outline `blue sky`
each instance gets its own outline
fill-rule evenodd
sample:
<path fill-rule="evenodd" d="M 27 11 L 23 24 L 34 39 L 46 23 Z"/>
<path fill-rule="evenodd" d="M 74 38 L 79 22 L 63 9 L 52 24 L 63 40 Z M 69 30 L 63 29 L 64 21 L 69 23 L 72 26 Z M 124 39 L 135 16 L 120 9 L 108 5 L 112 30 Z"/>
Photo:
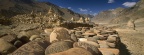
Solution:
<path fill-rule="evenodd" d="M 140 1 L 138 0 L 38 0 L 41 1 L 46 2 L 50 2 L 54 4 L 63 8 L 67 8 L 73 10 L 74 12 L 88 14 L 96 14 L 104 10 L 109 10 L 114 9 L 119 7 L 123 7 L 126 8 L 131 7 L 136 4 L 136 2 Z"/>

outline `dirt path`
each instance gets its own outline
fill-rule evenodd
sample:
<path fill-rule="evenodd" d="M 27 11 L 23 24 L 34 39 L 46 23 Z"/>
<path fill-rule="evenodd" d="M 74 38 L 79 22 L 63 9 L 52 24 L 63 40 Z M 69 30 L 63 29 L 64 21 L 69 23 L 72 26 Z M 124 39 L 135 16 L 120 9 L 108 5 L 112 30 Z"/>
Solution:
<path fill-rule="evenodd" d="M 116 29 L 118 32 L 121 38 L 121 42 L 122 42 L 120 50 L 121 52 L 120 51 L 121 55 L 144 55 L 144 31 L 140 31 L 139 29 L 139 31 L 135 31 L 126 29 Z"/>

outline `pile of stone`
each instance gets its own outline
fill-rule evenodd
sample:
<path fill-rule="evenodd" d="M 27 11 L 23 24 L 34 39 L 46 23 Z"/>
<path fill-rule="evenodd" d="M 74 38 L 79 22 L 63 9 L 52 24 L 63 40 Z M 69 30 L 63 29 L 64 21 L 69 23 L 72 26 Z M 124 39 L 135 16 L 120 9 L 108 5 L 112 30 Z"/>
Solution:
<path fill-rule="evenodd" d="M 1 37 L 0 38 L 0 54 L 5 55 L 119 55 L 119 47 L 120 39 L 117 32 L 116 31 L 109 28 L 103 27 L 92 27 L 94 28 L 88 27 L 78 27 L 73 29 L 69 29 L 61 27 L 56 27 L 52 29 L 46 29 L 45 28 L 44 33 L 38 33 L 34 32 L 22 31 L 17 35 L 11 34 L 7 34 Z"/>
<path fill-rule="evenodd" d="M 92 28 L 88 27 L 77 27 L 79 28 L 75 28 L 70 30 L 63 28 L 55 28 L 54 30 L 50 35 L 50 41 L 51 45 L 46 48 L 45 55 L 65 55 L 69 54 L 74 55 L 82 55 L 80 54 L 87 55 L 119 55 L 119 49 L 120 39 L 118 33 L 116 31 L 106 27 L 96 27 Z M 84 54 L 83 52 L 86 50 L 86 51 Z M 82 51 L 79 51 L 80 50 Z"/>
<path fill-rule="evenodd" d="M 110 54 L 120 55 L 119 54 L 119 48 L 120 42 L 120 38 L 117 32 L 116 31 L 106 27 L 95 27 L 91 28 L 87 27 L 80 27 L 76 28 L 73 28 L 75 29 L 71 31 L 75 34 L 71 34 L 71 35 L 75 35 L 78 39 L 78 43 L 83 42 L 95 45 L 103 55 Z M 81 44 L 83 43 L 79 44 L 79 45 L 83 45 Z M 87 44 L 82 44 L 85 45 Z"/>

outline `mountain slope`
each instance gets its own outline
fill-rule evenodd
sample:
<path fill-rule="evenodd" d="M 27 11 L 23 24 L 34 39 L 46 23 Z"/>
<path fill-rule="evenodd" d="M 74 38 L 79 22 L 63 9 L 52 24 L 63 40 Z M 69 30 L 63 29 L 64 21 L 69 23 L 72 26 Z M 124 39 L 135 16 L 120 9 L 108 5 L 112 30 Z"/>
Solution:
<path fill-rule="evenodd" d="M 141 19 L 144 19 L 144 14 L 143 16 L 144 12 L 144 0 L 140 0 L 135 6 L 128 8 L 122 11 L 124 12 L 120 13 L 122 14 L 120 15 L 116 18 L 115 18 L 110 22 L 115 23 L 126 23 L 130 20 L 135 20 L 136 21 L 140 19 L 140 21 L 144 21 Z"/>
<path fill-rule="evenodd" d="M 124 9 L 120 15 L 111 21 L 111 22 L 116 23 L 116 22 L 119 23 L 126 23 L 130 20 L 135 20 L 135 21 L 139 19 L 143 19 L 144 17 L 143 13 L 144 15 L 144 0 L 140 0 L 135 6 L 128 8 Z"/>
<path fill-rule="evenodd" d="M 101 23 L 106 23 L 104 22 L 109 23 L 126 23 L 130 20 L 136 20 L 134 21 L 138 20 L 142 21 L 144 17 L 143 13 L 144 15 L 144 0 L 139 0 L 141 1 L 137 2 L 138 3 L 134 6 L 129 8 L 121 9 L 118 8 L 111 11 L 107 10 L 108 11 L 104 11 L 100 13 L 96 16 L 95 16 L 94 20 L 96 21 L 94 22 Z M 99 21 L 101 22 L 98 22 Z"/>
<path fill-rule="evenodd" d="M 117 17 L 122 11 L 124 8 L 118 8 L 114 10 L 108 10 L 100 12 L 100 13 L 93 18 L 93 21 L 96 23 L 109 23 L 112 19 L 113 18 Z"/>
<path fill-rule="evenodd" d="M 40 12 L 44 14 L 48 12 L 48 11 L 51 6 L 56 13 L 57 11 L 57 14 L 61 15 L 64 19 L 68 20 L 72 19 L 70 18 L 73 17 L 77 19 L 79 19 L 80 15 L 79 14 L 74 12 L 70 10 L 65 8 L 61 8 L 51 3 L 47 2 L 39 2 L 32 0 L 0 0 L 0 15 L 3 16 L 8 17 L 12 17 L 18 14 L 30 14 L 33 10 L 35 13 L 39 13 Z"/>

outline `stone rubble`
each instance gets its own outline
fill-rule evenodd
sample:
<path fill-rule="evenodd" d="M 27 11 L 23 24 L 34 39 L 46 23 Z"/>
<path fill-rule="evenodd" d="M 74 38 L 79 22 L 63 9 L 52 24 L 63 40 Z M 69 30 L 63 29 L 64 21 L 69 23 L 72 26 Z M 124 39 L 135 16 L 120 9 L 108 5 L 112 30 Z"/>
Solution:
<path fill-rule="evenodd" d="M 63 54 L 68 51 L 70 51 L 69 53 L 73 53 L 74 54 L 79 55 L 79 53 L 75 53 L 71 52 L 71 48 L 72 49 L 76 49 L 74 48 L 81 50 L 81 48 L 86 50 L 82 50 L 82 51 L 86 51 L 93 55 L 119 55 L 119 50 L 120 38 L 118 34 L 115 30 L 111 29 L 104 29 L 106 28 L 101 29 L 101 28 L 99 29 L 95 27 L 91 28 L 92 27 L 78 27 L 73 29 L 69 29 L 62 27 L 55 27 L 57 28 L 50 29 L 46 29 L 43 31 L 45 35 L 42 36 L 44 37 L 40 37 L 40 35 L 36 35 L 34 34 L 29 37 L 27 37 L 27 42 L 24 42 L 24 39 L 20 39 L 17 37 L 18 38 L 12 40 L 16 40 L 13 43 L 13 44 L 10 42 L 6 42 L 10 44 L 11 44 L 17 48 L 14 52 L 11 53 L 7 52 L 9 55 L 36 55 L 40 54 L 45 55 L 54 55 Z M 86 29 L 84 32 L 83 29 Z M 3 54 L 2 51 L 1 54 Z M 87 54 L 86 52 L 85 54 Z M 54 33 L 56 34 L 53 34 Z M 54 38 L 56 39 L 53 39 Z"/>

